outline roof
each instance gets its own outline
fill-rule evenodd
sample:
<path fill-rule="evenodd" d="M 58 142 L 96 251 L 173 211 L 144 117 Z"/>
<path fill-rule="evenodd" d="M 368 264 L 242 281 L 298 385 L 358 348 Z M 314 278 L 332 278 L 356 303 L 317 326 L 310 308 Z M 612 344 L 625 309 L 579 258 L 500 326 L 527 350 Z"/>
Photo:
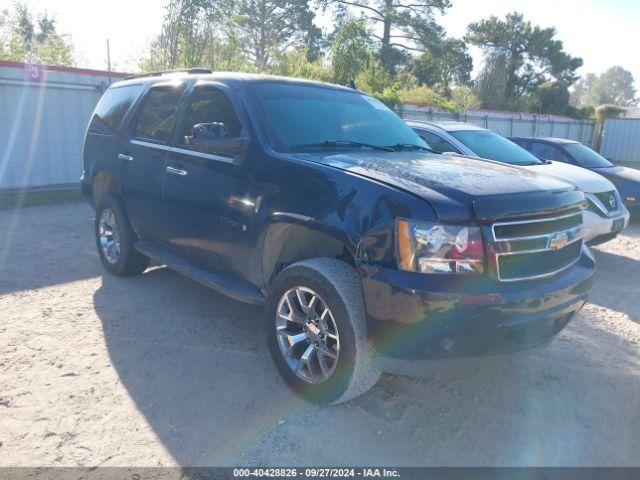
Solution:
<path fill-rule="evenodd" d="M 532 137 L 514 136 L 510 136 L 509 139 L 514 140 L 534 140 L 552 144 L 565 144 L 580 143 L 580 142 L 570 139 L 561 138 L 557 137 Z"/>
<path fill-rule="evenodd" d="M 466 131 L 470 130 L 485 131 L 488 130 L 473 124 L 469 123 L 450 121 L 441 121 L 431 122 L 408 120 L 406 123 L 412 127 L 428 126 L 432 126 L 437 127 L 443 130 L 448 132 L 455 131 Z"/>
<path fill-rule="evenodd" d="M 624 113 L 621 114 L 619 118 L 626 119 L 640 119 L 640 108 L 636 107 L 631 107 L 633 108 L 627 108 Z"/>
<path fill-rule="evenodd" d="M 50 71 L 65 72 L 89 75 L 94 75 L 118 77 L 124 77 L 130 74 L 121 72 L 90 69 L 56 65 L 43 65 L 45 70 Z M 25 69 L 28 64 L 21 62 L 0 60 L 0 67 L 21 69 Z"/>
<path fill-rule="evenodd" d="M 556 137 L 535 137 L 535 140 L 543 141 L 544 142 L 554 144 L 568 144 L 581 143 L 579 142 L 574 140 Z M 515 138 L 533 138 L 531 137 L 512 137 Z"/>
<path fill-rule="evenodd" d="M 240 72 L 191 73 L 176 71 L 178 72 L 167 72 L 162 75 L 133 77 L 119 82 L 114 85 L 121 85 L 127 83 L 154 82 L 176 78 L 181 78 L 185 77 L 192 78 L 196 78 L 200 80 L 211 80 L 233 82 L 244 82 L 248 83 L 263 82 L 270 82 L 287 83 L 293 85 L 303 85 L 327 87 L 351 92 L 363 93 L 348 87 L 329 83 L 321 82 L 298 78 L 260 74 L 255 74 Z"/>

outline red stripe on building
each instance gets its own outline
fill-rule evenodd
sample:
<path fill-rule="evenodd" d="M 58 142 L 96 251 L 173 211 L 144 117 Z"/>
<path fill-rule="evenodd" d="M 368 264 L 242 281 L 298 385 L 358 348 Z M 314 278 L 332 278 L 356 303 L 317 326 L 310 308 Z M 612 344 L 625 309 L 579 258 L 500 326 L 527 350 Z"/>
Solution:
<path fill-rule="evenodd" d="M 56 65 L 44 65 L 46 71 L 55 71 L 72 73 L 90 75 L 110 76 L 114 77 L 123 78 L 131 74 L 128 73 L 100 70 L 80 68 Z M 22 62 L 0 60 L 0 67 L 23 69 L 27 66 Z"/>

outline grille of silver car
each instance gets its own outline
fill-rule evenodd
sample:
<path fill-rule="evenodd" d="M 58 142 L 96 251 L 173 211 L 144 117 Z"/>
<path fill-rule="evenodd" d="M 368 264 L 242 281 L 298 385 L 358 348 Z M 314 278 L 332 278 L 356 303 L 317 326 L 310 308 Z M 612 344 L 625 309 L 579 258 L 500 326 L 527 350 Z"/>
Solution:
<path fill-rule="evenodd" d="M 557 274 L 574 264 L 580 257 L 582 245 L 582 211 L 577 211 L 559 216 L 536 219 L 501 222 L 493 224 L 491 228 L 492 238 L 492 249 L 494 254 L 497 279 L 504 282 L 527 280 L 547 277 Z"/>
<path fill-rule="evenodd" d="M 621 203 L 618 192 L 614 190 L 615 191 L 596 193 L 587 193 L 586 196 L 589 203 L 588 209 L 602 216 L 612 215 L 619 210 Z"/>

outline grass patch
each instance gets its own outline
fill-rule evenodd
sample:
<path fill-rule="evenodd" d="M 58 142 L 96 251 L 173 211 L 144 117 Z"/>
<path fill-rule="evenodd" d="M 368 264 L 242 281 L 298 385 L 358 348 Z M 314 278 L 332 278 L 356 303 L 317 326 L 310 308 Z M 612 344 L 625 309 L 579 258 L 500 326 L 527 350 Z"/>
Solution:
<path fill-rule="evenodd" d="M 79 187 L 74 186 L 66 188 L 57 188 L 49 190 L 44 189 L 24 190 L 12 190 L 0 191 L 0 209 L 21 208 L 40 205 L 49 205 L 79 202 L 83 200 Z"/>

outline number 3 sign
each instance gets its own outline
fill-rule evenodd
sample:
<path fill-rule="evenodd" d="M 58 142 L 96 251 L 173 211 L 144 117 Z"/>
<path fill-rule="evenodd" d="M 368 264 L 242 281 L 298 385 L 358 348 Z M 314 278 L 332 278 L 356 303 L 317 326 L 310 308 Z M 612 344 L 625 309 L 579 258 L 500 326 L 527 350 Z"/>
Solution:
<path fill-rule="evenodd" d="M 43 82 L 45 79 L 45 70 L 44 65 L 38 64 L 25 64 L 25 72 L 27 81 L 36 82 Z"/>

